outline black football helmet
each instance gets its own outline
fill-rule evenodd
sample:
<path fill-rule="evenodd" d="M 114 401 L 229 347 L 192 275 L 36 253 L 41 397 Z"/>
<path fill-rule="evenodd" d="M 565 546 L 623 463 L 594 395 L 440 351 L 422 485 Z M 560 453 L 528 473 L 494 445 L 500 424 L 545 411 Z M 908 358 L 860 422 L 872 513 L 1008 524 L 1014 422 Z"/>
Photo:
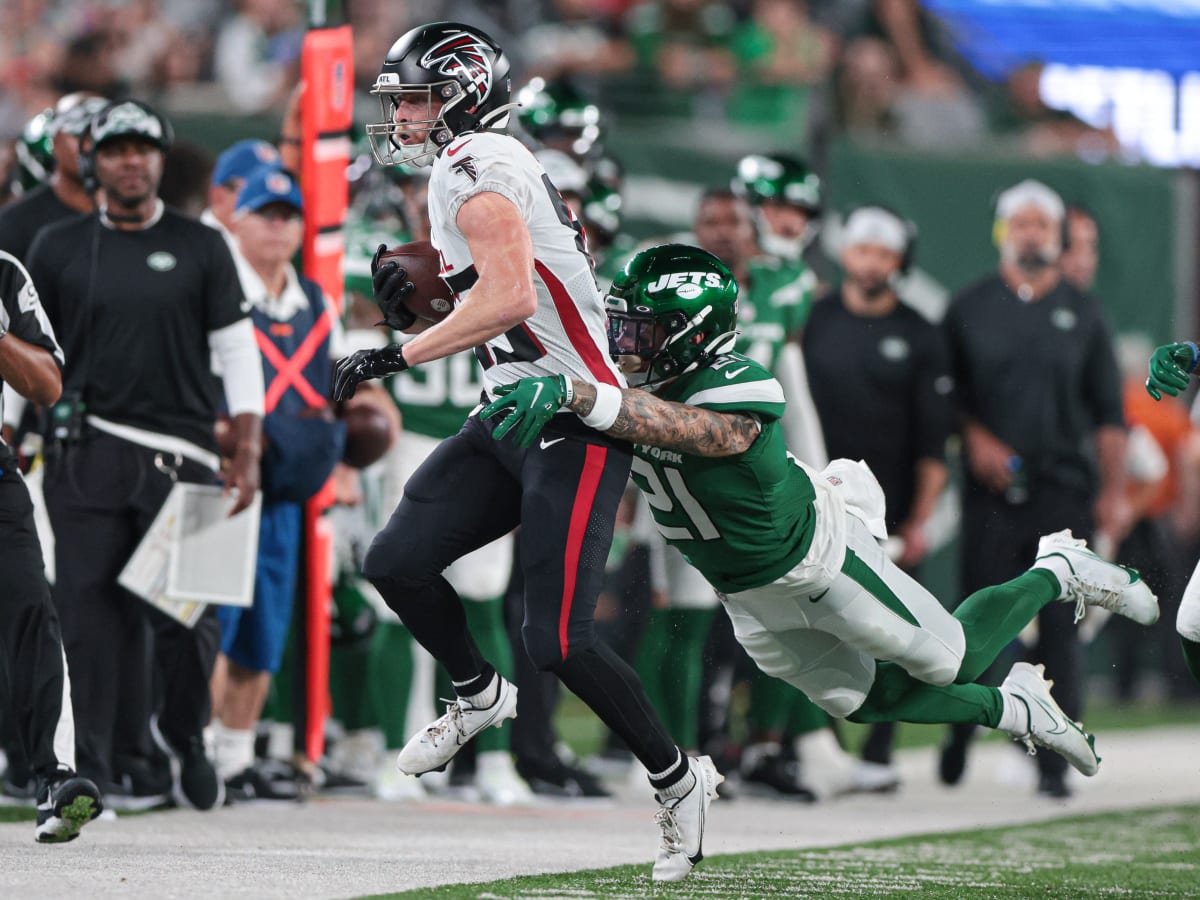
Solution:
<path fill-rule="evenodd" d="M 383 120 L 366 124 L 375 157 L 381 165 L 429 165 L 445 145 L 460 134 L 489 127 L 503 127 L 512 108 L 509 61 L 497 43 L 480 29 L 452 21 L 424 25 L 407 32 L 392 45 L 371 92 L 379 96 Z M 395 118 L 398 105 L 404 101 L 426 103 L 426 118 L 396 123 Z M 426 138 L 419 143 L 406 144 L 401 141 L 408 132 L 423 132 Z M 435 114 L 434 100 L 444 103 Z"/>

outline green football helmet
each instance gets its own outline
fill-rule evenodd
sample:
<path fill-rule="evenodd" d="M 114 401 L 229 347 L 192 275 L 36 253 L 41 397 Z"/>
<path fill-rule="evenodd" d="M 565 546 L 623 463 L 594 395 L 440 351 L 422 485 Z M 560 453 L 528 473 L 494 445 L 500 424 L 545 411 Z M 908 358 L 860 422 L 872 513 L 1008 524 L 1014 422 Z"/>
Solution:
<path fill-rule="evenodd" d="M 15 145 L 15 152 L 18 162 L 19 169 L 17 177 L 18 187 L 24 192 L 47 182 L 56 165 L 53 153 L 53 132 L 54 110 L 46 109 L 33 117 L 25 126 Z"/>
<path fill-rule="evenodd" d="M 712 254 L 698 248 L 680 244 L 667 244 L 643 250 L 634 256 L 614 279 L 606 299 L 610 354 L 620 362 L 631 385 L 648 387 L 701 367 L 720 354 L 731 350 L 736 339 L 738 285 L 728 267 Z"/>
<path fill-rule="evenodd" d="M 740 160 L 731 187 L 734 192 L 747 198 L 752 204 L 757 205 L 767 201 L 779 201 L 799 207 L 813 216 L 819 216 L 822 206 L 821 179 L 799 158 L 783 155 L 749 155 Z"/>
<path fill-rule="evenodd" d="M 589 153 L 600 136 L 600 110 L 566 81 L 548 82 L 541 78 L 535 78 L 519 91 L 517 99 L 520 104 L 518 118 L 522 128 L 538 143 L 568 152 L 580 160 Z"/>
<path fill-rule="evenodd" d="M 589 160 L 586 167 L 588 172 L 587 192 L 584 201 L 582 218 L 590 240 L 594 246 L 607 247 L 616 240 L 622 225 L 622 195 L 623 169 L 619 161 L 609 155 L 600 155 Z"/>

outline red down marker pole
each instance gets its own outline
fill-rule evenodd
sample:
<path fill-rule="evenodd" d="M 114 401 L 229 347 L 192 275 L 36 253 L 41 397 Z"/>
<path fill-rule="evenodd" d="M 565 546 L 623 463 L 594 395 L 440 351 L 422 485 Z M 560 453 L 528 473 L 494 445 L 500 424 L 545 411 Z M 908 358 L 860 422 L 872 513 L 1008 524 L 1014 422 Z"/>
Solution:
<path fill-rule="evenodd" d="M 340 316 L 343 292 L 343 228 L 348 202 L 347 168 L 350 154 L 349 130 L 353 119 L 353 46 L 351 26 L 326 27 L 324 2 L 313 2 L 311 24 L 302 46 L 301 77 L 305 86 L 301 109 L 301 185 L 306 215 L 302 254 L 304 274 L 320 285 Z M 323 514 L 333 503 L 332 479 L 305 506 L 305 560 L 307 657 L 305 666 L 306 696 L 304 747 L 306 757 L 315 762 L 323 755 L 325 722 L 330 710 L 329 687 L 329 629 L 332 598 L 332 532 Z"/>

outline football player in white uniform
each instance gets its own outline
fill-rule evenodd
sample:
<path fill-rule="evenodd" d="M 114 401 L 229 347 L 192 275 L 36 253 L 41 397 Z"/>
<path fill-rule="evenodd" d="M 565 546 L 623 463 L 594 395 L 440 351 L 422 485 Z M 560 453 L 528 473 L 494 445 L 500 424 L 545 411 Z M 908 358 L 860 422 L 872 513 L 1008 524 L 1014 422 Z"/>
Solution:
<path fill-rule="evenodd" d="M 632 669 L 594 635 L 593 617 L 620 499 L 632 465 L 629 445 L 601 433 L 611 422 L 583 419 L 563 410 L 527 450 L 517 438 L 493 442 L 490 427 L 472 414 L 458 434 L 442 442 L 407 482 L 402 500 L 366 555 L 363 572 L 422 645 L 448 669 L 458 696 L 445 715 L 414 736 L 399 755 L 398 768 L 412 775 L 443 768 L 466 740 L 516 714 L 516 691 L 482 656 L 468 630 L 461 600 L 441 574 L 452 562 L 521 524 L 520 557 L 525 583 L 524 645 L 536 666 L 553 672 L 626 742 L 647 769 L 659 801 L 663 839 L 653 870 L 655 880 L 680 880 L 700 858 L 705 813 L 721 778 L 708 758 L 689 759 L 671 739 Z M 351 397 L 357 384 L 473 348 L 484 370 L 485 395 L 522 377 L 556 375 L 620 388 L 625 382 L 608 354 L 605 311 L 583 230 L 536 159 L 516 139 L 490 129 L 503 127 L 511 110 L 508 60 L 492 39 L 473 26 L 438 22 L 410 30 L 391 47 L 374 88 L 381 101 L 384 121 L 366 126 L 381 164 L 432 165 L 428 196 L 433 243 L 442 255 L 442 275 L 457 295 L 456 310 L 403 345 L 359 352 L 338 363 L 334 399 Z M 416 322 L 402 301 L 415 288 L 395 261 L 381 263 L 377 254 L 373 267 L 374 296 L 391 328 L 412 331 Z"/>

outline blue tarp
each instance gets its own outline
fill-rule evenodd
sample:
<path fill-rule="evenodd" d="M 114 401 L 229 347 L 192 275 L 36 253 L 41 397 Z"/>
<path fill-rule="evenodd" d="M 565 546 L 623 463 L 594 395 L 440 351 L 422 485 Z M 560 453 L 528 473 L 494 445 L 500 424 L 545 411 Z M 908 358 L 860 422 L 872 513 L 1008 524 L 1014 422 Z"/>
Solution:
<path fill-rule="evenodd" d="M 984 75 L 996 80 L 1021 63 L 1032 61 L 1064 64 L 1163 70 L 1177 76 L 1187 72 L 1200 71 L 1200 2 L 1194 0 L 991 0 L 924 0 L 924 6 L 947 24 L 961 53 Z"/>

